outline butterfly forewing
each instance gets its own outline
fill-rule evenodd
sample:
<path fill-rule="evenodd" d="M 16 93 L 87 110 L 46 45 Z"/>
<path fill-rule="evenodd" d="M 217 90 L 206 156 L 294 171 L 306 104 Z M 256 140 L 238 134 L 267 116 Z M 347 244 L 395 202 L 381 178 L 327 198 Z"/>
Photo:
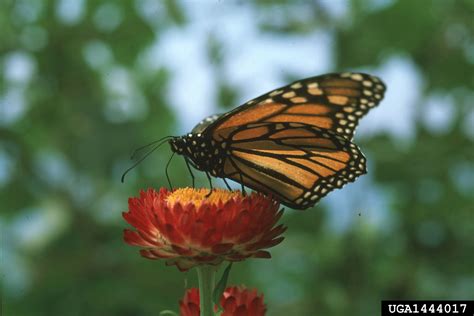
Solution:
<path fill-rule="evenodd" d="M 376 77 L 361 73 L 343 73 L 341 74 L 330 74 L 304 79 L 274 90 L 270 92 L 252 100 L 219 118 L 212 124 L 210 129 L 215 133 L 220 133 L 224 139 L 234 128 L 251 123 L 286 122 L 296 122 L 303 123 L 313 126 L 330 130 L 349 139 L 353 138 L 354 132 L 360 118 L 379 103 L 385 94 L 385 85 Z"/>

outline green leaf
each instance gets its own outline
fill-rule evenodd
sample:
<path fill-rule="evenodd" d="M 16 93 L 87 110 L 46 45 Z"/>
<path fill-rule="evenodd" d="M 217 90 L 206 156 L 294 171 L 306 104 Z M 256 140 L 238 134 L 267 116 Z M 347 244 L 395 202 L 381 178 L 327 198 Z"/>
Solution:
<path fill-rule="evenodd" d="M 228 279 L 232 265 L 232 263 L 229 263 L 229 264 L 224 271 L 222 276 L 220 280 L 218 282 L 213 292 L 213 301 L 216 306 L 218 306 L 219 310 L 223 309 L 220 305 L 220 299 L 226 287 Z"/>

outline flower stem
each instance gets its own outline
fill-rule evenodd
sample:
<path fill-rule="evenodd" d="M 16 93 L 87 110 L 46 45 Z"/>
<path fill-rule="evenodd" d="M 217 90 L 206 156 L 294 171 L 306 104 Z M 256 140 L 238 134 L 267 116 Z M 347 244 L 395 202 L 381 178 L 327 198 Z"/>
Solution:
<path fill-rule="evenodd" d="M 208 265 L 201 265 L 197 267 L 197 268 L 200 298 L 200 316 L 214 316 L 212 297 L 213 289 L 214 291 L 216 270 L 214 266 Z"/>

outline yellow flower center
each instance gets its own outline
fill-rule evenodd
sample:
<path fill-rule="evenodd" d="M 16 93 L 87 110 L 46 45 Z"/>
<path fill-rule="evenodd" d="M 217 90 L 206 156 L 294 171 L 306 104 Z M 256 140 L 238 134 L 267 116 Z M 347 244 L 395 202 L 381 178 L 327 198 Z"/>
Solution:
<path fill-rule="evenodd" d="M 194 204 L 197 207 L 201 206 L 202 203 L 217 204 L 221 202 L 224 203 L 234 198 L 242 197 L 241 191 L 230 191 L 222 189 L 214 189 L 208 197 L 209 189 L 180 188 L 176 190 L 169 195 L 166 200 L 171 207 L 173 207 L 175 203 L 179 202 L 183 205 L 190 203 Z"/>

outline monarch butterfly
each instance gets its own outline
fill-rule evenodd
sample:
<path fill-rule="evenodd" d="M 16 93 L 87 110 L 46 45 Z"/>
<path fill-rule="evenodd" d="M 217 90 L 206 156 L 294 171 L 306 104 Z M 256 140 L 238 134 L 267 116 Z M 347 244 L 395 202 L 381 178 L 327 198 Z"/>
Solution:
<path fill-rule="evenodd" d="M 346 73 L 326 74 L 301 80 L 271 91 L 244 104 L 225 114 L 211 116 L 198 123 L 189 134 L 167 140 L 173 152 L 184 156 L 186 163 L 207 174 L 224 179 L 228 178 L 253 189 L 273 196 L 283 204 L 295 209 L 305 209 L 311 207 L 331 191 L 353 181 L 362 174 L 366 173 L 366 160 L 358 147 L 351 142 L 359 119 L 382 100 L 386 87 L 379 78 L 363 73 Z"/>

